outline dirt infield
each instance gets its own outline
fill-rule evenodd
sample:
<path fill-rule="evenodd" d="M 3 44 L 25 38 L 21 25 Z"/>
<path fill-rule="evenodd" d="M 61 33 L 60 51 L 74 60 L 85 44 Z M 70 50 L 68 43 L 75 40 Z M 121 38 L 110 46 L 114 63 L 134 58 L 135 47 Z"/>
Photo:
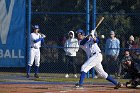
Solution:
<path fill-rule="evenodd" d="M 113 86 L 109 85 L 84 85 L 85 86 L 81 89 L 77 89 L 73 87 L 75 86 L 71 84 L 56 84 L 58 85 L 52 84 L 0 84 L 0 93 L 140 93 L 140 89 L 130 89 L 123 87 L 119 89 L 115 90 L 114 91 Z"/>
<path fill-rule="evenodd" d="M 40 79 L 36 80 L 33 76 L 33 75 L 28 79 L 24 76 L 27 74 L 21 73 L 0 73 L 0 93 L 140 93 L 140 88 L 136 89 L 130 89 L 123 87 L 117 90 L 114 90 L 114 86 L 110 83 L 102 80 L 103 79 L 85 79 L 85 81 L 83 89 L 78 89 L 74 88 L 74 84 L 79 80 L 79 78 L 75 79 L 76 78 L 67 78 L 69 79 L 63 78 L 65 74 L 59 75 L 61 74 L 46 74 L 46 73 L 41 75 Z M 120 80 L 122 83 L 126 82 L 126 80 L 123 82 L 123 80 Z"/>

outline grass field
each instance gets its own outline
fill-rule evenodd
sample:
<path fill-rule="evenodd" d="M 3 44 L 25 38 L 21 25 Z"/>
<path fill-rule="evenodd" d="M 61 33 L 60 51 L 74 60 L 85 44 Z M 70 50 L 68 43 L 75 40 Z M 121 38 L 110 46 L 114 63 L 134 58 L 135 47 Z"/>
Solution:
<path fill-rule="evenodd" d="M 78 73 L 78 78 L 74 78 L 72 74 L 71 73 L 70 78 L 65 78 L 65 76 L 64 78 L 65 74 L 61 74 L 60 72 L 60 74 L 54 73 L 41 73 L 39 74 L 40 78 L 34 78 L 34 74 L 33 73 L 29 76 L 31 76 L 28 80 L 26 77 L 26 73 L 14 73 L 4 72 L 0 72 L 0 82 L 10 82 L 14 81 L 12 82 L 23 80 L 28 82 L 29 80 L 41 82 L 57 82 L 55 83 L 59 82 L 70 83 L 75 83 L 79 81 L 79 76 L 80 76 Z M 85 78 L 84 82 L 87 83 L 109 83 L 107 80 L 100 78 L 95 79 L 91 78 Z M 124 83 L 130 80 L 126 79 L 119 79 L 119 82 Z M 118 80 L 117 78 L 116 80 Z"/>
<path fill-rule="evenodd" d="M 44 74 L 40 75 L 44 77 L 42 78 L 38 78 L 33 80 L 38 81 L 52 82 L 68 82 L 72 83 L 77 82 L 79 81 L 79 77 L 77 78 L 73 78 L 73 75 L 69 75 L 72 77 L 68 78 L 65 78 L 65 76 L 64 78 L 65 74 L 45 74 L 43 75 Z M 98 83 L 108 83 L 108 81 L 104 79 L 100 78 L 95 79 L 93 78 L 85 78 L 84 82 L 89 83 L 95 83 L 93 82 Z M 130 80 L 127 79 L 115 79 L 122 83 L 124 83 Z"/>

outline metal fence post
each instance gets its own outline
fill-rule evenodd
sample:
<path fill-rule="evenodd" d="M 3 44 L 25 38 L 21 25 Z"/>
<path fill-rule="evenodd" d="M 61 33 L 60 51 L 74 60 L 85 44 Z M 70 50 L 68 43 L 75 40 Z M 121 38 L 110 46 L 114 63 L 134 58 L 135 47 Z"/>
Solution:
<path fill-rule="evenodd" d="M 96 0 L 93 0 L 93 4 L 92 15 L 92 28 L 93 30 L 96 26 Z"/>
<path fill-rule="evenodd" d="M 90 27 L 90 9 L 89 8 L 90 4 L 89 0 L 86 0 L 86 35 L 90 34 L 89 33 Z"/>
<path fill-rule="evenodd" d="M 28 0 L 28 23 L 27 21 L 28 25 L 27 28 L 28 26 L 27 37 L 27 64 L 30 59 L 29 54 L 30 56 L 30 40 L 31 26 L 31 13 L 32 15 L 31 10 L 31 0 Z"/>

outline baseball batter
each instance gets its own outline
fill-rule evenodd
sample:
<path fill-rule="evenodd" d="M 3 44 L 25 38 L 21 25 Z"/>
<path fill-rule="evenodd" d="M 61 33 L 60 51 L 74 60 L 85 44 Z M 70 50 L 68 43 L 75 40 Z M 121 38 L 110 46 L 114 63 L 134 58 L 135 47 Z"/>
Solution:
<path fill-rule="evenodd" d="M 90 55 L 91 57 L 83 64 L 81 68 L 81 72 L 80 79 L 78 84 L 76 84 L 76 88 L 82 87 L 85 76 L 85 75 L 90 69 L 94 67 L 97 73 L 102 77 L 111 82 L 115 85 L 114 89 L 117 89 L 121 87 L 121 84 L 113 79 L 113 78 L 106 73 L 103 68 L 101 63 L 102 61 L 102 56 L 101 51 L 97 44 L 96 40 L 96 36 L 95 38 L 94 34 L 91 34 L 89 35 L 80 42 L 80 45 L 85 45 L 85 44 L 90 42 L 91 44 L 90 49 L 89 47 Z"/>
<path fill-rule="evenodd" d="M 82 45 L 80 45 L 80 42 L 83 41 L 81 40 L 85 38 L 85 34 L 83 30 L 82 29 L 78 29 L 77 31 L 77 35 L 80 47 L 81 48 L 85 51 L 87 59 L 91 57 L 90 55 L 91 53 L 90 49 L 89 49 L 92 43 L 90 42 L 86 42 L 86 44 Z M 94 78 L 98 78 L 97 77 L 95 74 L 95 69 L 93 68 L 91 69 L 92 73 L 92 77 Z M 90 75 L 90 71 L 87 72 L 87 76 L 89 79 Z M 99 40 L 97 38 L 96 40 L 97 44 Z"/>
<path fill-rule="evenodd" d="M 38 74 L 39 70 L 40 62 L 40 49 L 41 45 L 44 41 L 45 35 L 44 34 L 40 34 L 39 32 L 40 30 L 38 25 L 35 25 L 33 28 L 34 32 L 32 34 L 31 32 L 30 39 L 30 49 L 31 47 L 30 52 L 30 59 L 28 63 L 27 70 L 27 78 L 31 77 L 29 76 L 31 68 L 31 65 L 32 67 L 34 60 L 35 62 L 35 72 L 34 77 L 39 78 Z"/>

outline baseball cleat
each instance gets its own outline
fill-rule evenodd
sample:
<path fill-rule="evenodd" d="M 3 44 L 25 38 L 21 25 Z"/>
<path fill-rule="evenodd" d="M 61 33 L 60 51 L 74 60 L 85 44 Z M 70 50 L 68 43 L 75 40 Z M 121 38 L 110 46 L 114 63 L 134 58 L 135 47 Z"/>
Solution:
<path fill-rule="evenodd" d="M 115 89 L 119 89 L 121 87 L 121 83 L 119 81 L 118 84 L 113 88 Z"/>
<path fill-rule="evenodd" d="M 136 88 L 138 86 L 138 82 L 137 81 L 133 81 L 131 85 L 132 88 Z"/>
<path fill-rule="evenodd" d="M 77 78 L 77 76 L 78 75 L 74 74 L 74 77 Z"/>
<path fill-rule="evenodd" d="M 26 76 L 26 78 L 29 78 L 30 77 L 28 73 Z"/>
<path fill-rule="evenodd" d="M 93 77 L 96 79 L 99 77 L 96 75 Z"/>
<path fill-rule="evenodd" d="M 65 78 L 69 78 L 69 75 L 67 74 L 66 73 Z"/>
<path fill-rule="evenodd" d="M 38 74 L 34 74 L 35 79 L 36 78 L 39 78 Z"/>
<path fill-rule="evenodd" d="M 77 83 L 76 85 L 75 83 L 75 88 L 83 88 L 83 86 Z"/>

